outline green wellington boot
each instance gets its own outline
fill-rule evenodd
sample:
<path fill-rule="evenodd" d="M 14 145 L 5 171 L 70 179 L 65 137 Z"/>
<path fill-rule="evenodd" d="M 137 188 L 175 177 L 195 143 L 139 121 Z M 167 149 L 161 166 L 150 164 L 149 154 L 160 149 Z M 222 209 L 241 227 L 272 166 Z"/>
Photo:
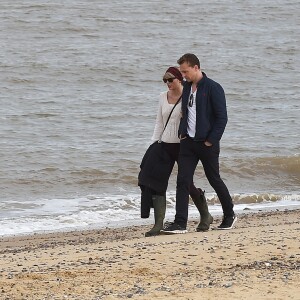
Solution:
<path fill-rule="evenodd" d="M 193 199 L 192 199 L 200 214 L 200 222 L 195 230 L 199 232 L 204 231 L 208 231 L 211 223 L 213 222 L 213 218 L 209 212 L 208 209 L 207 202 L 205 196 L 205 192 L 201 190 L 200 191 L 200 197 Z"/>
<path fill-rule="evenodd" d="M 154 210 L 154 216 L 155 224 L 151 230 L 145 233 L 145 237 L 155 236 L 160 234 L 160 230 L 163 229 L 163 222 L 165 217 L 166 209 L 166 196 L 154 195 L 153 194 L 152 198 Z"/>

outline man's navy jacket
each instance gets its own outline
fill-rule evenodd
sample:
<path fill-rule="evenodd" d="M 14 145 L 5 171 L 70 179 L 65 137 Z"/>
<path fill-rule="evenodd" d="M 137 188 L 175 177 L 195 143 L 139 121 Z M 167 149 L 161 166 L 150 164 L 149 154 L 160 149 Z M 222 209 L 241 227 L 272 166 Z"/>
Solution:
<path fill-rule="evenodd" d="M 219 142 L 222 136 L 226 126 L 228 118 L 227 115 L 226 100 L 224 91 L 221 85 L 207 77 L 205 73 L 202 71 L 203 77 L 199 82 L 197 86 L 196 101 L 196 131 L 194 139 L 196 141 L 207 141 L 213 144 L 215 144 Z M 179 128 L 178 135 L 182 137 L 187 136 L 188 104 L 192 82 L 185 82 L 184 85 L 182 97 L 182 117 Z"/>

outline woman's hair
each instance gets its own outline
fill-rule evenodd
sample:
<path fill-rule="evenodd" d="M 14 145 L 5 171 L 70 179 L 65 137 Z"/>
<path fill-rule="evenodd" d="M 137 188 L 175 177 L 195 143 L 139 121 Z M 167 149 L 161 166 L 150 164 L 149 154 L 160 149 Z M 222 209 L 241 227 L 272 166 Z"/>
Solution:
<path fill-rule="evenodd" d="M 177 68 L 179 67 L 174 67 L 172 66 L 167 69 L 165 74 L 163 78 L 167 78 L 165 79 L 172 77 L 176 78 L 180 81 L 182 82 L 183 81 L 183 77 L 179 69 Z"/>

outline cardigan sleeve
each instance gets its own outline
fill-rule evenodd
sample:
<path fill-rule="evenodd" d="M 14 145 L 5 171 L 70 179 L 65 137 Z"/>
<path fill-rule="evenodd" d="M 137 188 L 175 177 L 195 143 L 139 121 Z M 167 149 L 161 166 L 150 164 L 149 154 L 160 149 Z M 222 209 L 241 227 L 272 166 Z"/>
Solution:
<path fill-rule="evenodd" d="M 165 95 L 163 95 L 167 92 L 160 94 L 160 99 L 157 113 L 154 130 L 151 140 L 152 143 L 158 141 L 161 137 L 164 128 L 162 112 L 162 107 Z"/>

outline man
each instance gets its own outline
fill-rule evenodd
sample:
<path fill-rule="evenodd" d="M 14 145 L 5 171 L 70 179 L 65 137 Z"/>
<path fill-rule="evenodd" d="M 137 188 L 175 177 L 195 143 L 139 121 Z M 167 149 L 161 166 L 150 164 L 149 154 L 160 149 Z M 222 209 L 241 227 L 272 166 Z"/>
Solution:
<path fill-rule="evenodd" d="M 195 54 L 187 53 L 182 56 L 177 62 L 180 66 L 180 70 L 186 81 L 184 85 L 182 97 L 182 119 L 179 127 L 180 149 L 178 168 L 176 200 L 176 214 L 174 223 L 169 223 L 161 232 L 169 234 L 187 232 L 186 228 L 188 216 L 189 186 L 193 179 L 193 175 L 200 159 L 206 176 L 210 184 L 215 191 L 221 203 L 223 211 L 223 220 L 217 229 L 231 229 L 237 219 L 233 210 L 233 206 L 232 199 L 226 186 L 219 174 L 219 163 L 220 141 L 227 123 L 227 116 L 226 101 L 224 91 L 220 84 L 208 78 L 205 73 L 201 71 L 199 60 Z M 209 225 L 213 222 L 211 217 Z"/>

